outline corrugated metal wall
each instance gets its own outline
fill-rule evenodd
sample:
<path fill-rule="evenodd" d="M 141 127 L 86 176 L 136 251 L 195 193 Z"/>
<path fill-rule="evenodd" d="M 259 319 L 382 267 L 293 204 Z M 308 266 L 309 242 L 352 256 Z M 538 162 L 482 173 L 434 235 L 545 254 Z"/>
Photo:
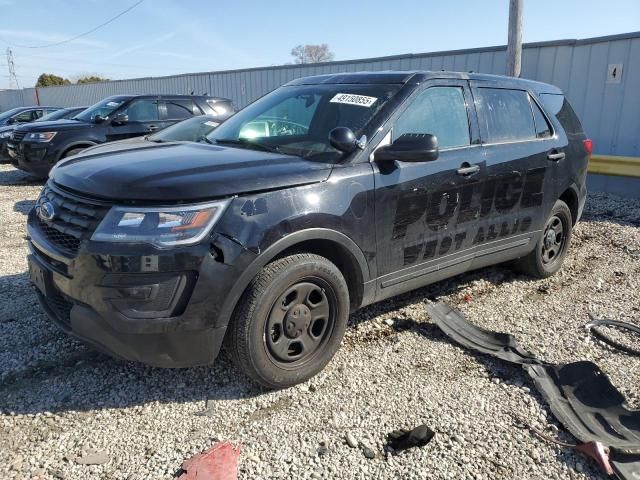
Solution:
<path fill-rule="evenodd" d="M 640 32 L 582 40 L 566 40 L 524 45 L 522 77 L 554 84 L 564 90 L 582 121 L 586 131 L 595 143 L 595 152 L 603 154 L 640 156 Z M 40 104 L 67 106 L 94 103 L 109 95 L 131 93 L 206 93 L 231 98 L 238 107 L 242 107 L 259 97 L 292 79 L 312 75 L 347 71 L 404 70 L 448 70 L 503 74 L 505 70 L 506 47 L 489 47 L 476 49 L 385 57 L 309 65 L 291 65 L 241 70 L 189 74 L 175 76 L 114 81 L 96 84 L 62 86 L 38 89 Z M 0 111 L 16 106 L 32 104 L 35 97 L 33 89 L 0 92 Z M 607 67 L 611 64 L 623 64 L 621 83 L 607 83 Z"/>

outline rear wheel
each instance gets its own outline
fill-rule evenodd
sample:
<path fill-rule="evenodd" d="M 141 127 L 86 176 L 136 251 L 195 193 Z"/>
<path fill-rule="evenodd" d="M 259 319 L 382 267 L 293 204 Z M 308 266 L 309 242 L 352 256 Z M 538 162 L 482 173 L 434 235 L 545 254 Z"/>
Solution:
<path fill-rule="evenodd" d="M 339 347 L 346 327 L 349 313 L 349 293 L 345 280 L 338 268 L 326 258 L 312 254 L 297 254 L 281 258 L 267 265 L 256 277 L 240 299 L 227 333 L 227 347 L 237 365 L 248 375 L 261 384 L 269 388 L 283 388 L 305 381 L 320 372 L 331 359 Z"/>
<path fill-rule="evenodd" d="M 534 251 L 518 260 L 516 264 L 520 270 L 532 276 L 539 278 L 546 278 L 557 272 L 561 267 L 565 257 L 570 241 L 572 233 L 572 216 L 569 208 L 565 202 L 558 200 L 555 204 L 546 222 L 541 236 Z"/>

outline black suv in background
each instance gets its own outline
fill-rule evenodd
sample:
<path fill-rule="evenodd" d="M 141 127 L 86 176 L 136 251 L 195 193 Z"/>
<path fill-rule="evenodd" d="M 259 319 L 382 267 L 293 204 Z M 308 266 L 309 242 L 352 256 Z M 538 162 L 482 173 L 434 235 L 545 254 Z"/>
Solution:
<path fill-rule="evenodd" d="M 54 121 L 52 120 L 68 119 L 73 117 L 88 107 L 69 107 L 50 111 L 33 122 Z M 13 132 L 21 123 L 12 123 L 10 126 L 0 127 L 0 163 L 8 163 L 11 159 L 8 153 L 7 144 Z"/>
<path fill-rule="evenodd" d="M 208 96 L 163 95 L 118 95 L 109 97 L 96 104 L 69 120 L 46 122 L 19 127 L 14 132 L 8 144 L 8 150 L 14 164 L 22 170 L 42 178 L 46 176 L 53 165 L 61 159 L 78 153 L 88 147 L 106 142 L 139 136 L 159 130 L 194 115 L 209 114 L 225 119 L 234 112 L 231 100 Z"/>
<path fill-rule="evenodd" d="M 512 260 L 531 276 L 548 277 L 560 269 L 585 201 L 587 166 L 592 147 L 566 98 L 556 86 L 492 75 L 437 72 L 338 73 L 296 80 L 255 101 L 207 135 L 207 143 L 160 143 L 129 151 L 89 154 L 58 163 L 28 218 L 30 275 L 44 309 L 65 331 L 117 356 L 158 366 L 181 367 L 213 363 L 224 340 L 232 357 L 247 374 L 267 387 L 285 387 L 308 379 L 327 365 L 339 346 L 352 310 L 469 270 Z"/>

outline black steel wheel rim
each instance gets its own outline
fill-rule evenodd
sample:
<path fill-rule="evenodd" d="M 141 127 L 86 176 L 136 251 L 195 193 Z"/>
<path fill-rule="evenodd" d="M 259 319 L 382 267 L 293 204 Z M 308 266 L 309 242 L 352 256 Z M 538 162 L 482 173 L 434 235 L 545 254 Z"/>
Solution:
<path fill-rule="evenodd" d="M 565 226 L 562 220 L 558 215 L 553 215 L 547 222 L 544 229 L 542 240 L 542 250 L 541 255 L 543 265 L 551 265 L 561 257 L 565 247 L 566 241 Z"/>
<path fill-rule="evenodd" d="M 268 354 L 272 362 L 285 369 L 295 369 L 308 362 L 321 352 L 331 337 L 335 326 L 336 308 L 337 297 L 329 284 L 318 278 L 307 278 L 299 281 L 290 286 L 281 293 L 269 312 L 265 326 L 264 343 Z"/>

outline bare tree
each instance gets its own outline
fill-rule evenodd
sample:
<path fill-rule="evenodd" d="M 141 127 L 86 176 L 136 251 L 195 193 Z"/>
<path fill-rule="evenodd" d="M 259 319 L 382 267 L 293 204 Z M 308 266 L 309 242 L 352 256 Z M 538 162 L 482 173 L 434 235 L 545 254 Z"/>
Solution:
<path fill-rule="evenodd" d="M 320 44 L 318 45 L 298 45 L 291 50 L 291 54 L 294 58 L 294 63 L 299 64 L 315 63 L 331 61 L 334 59 L 334 53 L 330 51 L 328 44 Z"/>

